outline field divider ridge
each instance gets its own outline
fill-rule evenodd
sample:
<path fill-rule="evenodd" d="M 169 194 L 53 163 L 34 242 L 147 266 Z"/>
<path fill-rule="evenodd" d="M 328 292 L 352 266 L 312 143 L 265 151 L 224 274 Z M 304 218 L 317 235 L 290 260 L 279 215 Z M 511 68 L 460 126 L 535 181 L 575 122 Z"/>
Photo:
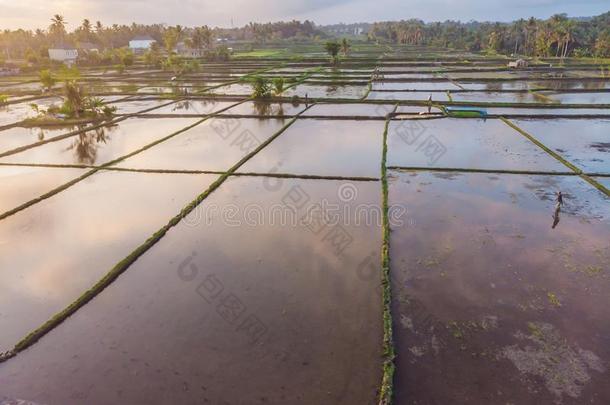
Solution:
<path fill-rule="evenodd" d="M 395 369 L 395 365 L 394 361 L 396 356 L 393 338 L 393 323 L 391 309 L 392 299 L 389 249 L 390 249 L 389 198 L 387 172 L 387 154 L 388 150 L 387 141 L 391 112 L 386 120 L 383 135 L 383 140 L 381 166 L 382 200 L 382 235 L 381 266 L 382 272 L 381 276 L 382 296 L 383 320 L 383 364 L 381 386 L 380 384 L 378 403 L 380 405 L 391 405 L 393 400 L 393 384 Z M 392 113 L 399 107 L 396 104 Z"/>

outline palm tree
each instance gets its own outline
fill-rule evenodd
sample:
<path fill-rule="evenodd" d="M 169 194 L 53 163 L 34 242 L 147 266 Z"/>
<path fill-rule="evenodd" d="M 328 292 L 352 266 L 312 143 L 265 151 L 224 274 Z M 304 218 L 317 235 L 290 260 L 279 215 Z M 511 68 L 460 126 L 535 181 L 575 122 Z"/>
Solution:
<path fill-rule="evenodd" d="M 338 61 L 338 54 L 340 50 L 341 46 L 337 41 L 329 41 L 325 43 L 325 49 L 330 56 L 331 56 L 333 63 L 337 63 Z"/>
<path fill-rule="evenodd" d="M 212 40 L 212 33 L 211 29 L 207 26 L 204 26 L 195 28 L 191 37 L 185 41 L 190 48 L 196 49 L 200 51 L 205 48 L 210 48 Z"/>
<path fill-rule="evenodd" d="M 91 23 L 89 19 L 84 19 L 81 25 L 81 30 L 87 34 L 90 34 L 92 31 L 92 27 Z"/>
<path fill-rule="evenodd" d="M 574 41 L 574 34 L 575 24 L 573 20 L 566 20 L 563 24 L 563 28 L 564 38 L 563 36 L 564 47 L 562 55 L 562 59 L 567 57 L 570 43 Z"/>
<path fill-rule="evenodd" d="M 525 42 L 526 46 L 525 53 L 531 55 L 529 56 L 534 56 L 537 27 L 538 26 L 537 21 L 533 16 L 527 22 L 525 30 L 526 36 Z"/>
<path fill-rule="evenodd" d="M 167 53 L 171 55 L 179 42 L 182 30 L 175 27 L 169 27 L 163 34 L 163 39 Z"/>
<path fill-rule="evenodd" d="M 49 28 L 50 35 L 56 40 L 63 40 L 66 34 L 66 25 L 67 23 L 62 15 L 56 14 L 51 20 L 52 23 Z"/>
<path fill-rule="evenodd" d="M 350 42 L 345 38 L 343 38 L 341 42 L 341 51 L 344 56 L 348 56 L 349 52 L 350 52 L 351 46 Z"/>

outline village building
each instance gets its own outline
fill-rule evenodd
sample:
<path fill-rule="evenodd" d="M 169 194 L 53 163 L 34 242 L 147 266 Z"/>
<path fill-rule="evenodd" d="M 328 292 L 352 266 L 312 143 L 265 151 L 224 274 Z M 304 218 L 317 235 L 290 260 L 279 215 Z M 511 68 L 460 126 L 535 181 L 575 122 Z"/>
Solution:
<path fill-rule="evenodd" d="M 69 66 L 73 65 L 76 61 L 78 57 L 78 50 L 73 46 L 65 44 L 59 44 L 49 48 L 48 52 L 49 58 L 53 61 L 61 62 Z"/>
<path fill-rule="evenodd" d="M 156 40 L 151 37 L 147 35 L 140 35 L 142 36 L 137 36 L 133 38 L 129 41 L 129 48 L 135 52 L 142 52 L 150 49 Z"/>

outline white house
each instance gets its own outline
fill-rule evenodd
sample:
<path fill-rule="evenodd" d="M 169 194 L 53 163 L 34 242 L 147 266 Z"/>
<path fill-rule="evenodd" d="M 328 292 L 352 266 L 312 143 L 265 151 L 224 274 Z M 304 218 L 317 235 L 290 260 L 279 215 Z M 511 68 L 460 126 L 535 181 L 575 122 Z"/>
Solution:
<path fill-rule="evenodd" d="M 60 44 L 49 48 L 48 52 L 50 60 L 61 62 L 65 64 L 70 66 L 75 63 L 78 57 L 78 53 L 77 49 L 73 46 L 66 45 L 64 44 Z"/>
<path fill-rule="evenodd" d="M 129 43 L 129 48 L 135 51 L 142 51 L 147 50 L 151 48 L 152 44 L 156 42 L 153 38 L 147 35 L 143 35 L 141 36 L 137 36 L 130 40 Z"/>

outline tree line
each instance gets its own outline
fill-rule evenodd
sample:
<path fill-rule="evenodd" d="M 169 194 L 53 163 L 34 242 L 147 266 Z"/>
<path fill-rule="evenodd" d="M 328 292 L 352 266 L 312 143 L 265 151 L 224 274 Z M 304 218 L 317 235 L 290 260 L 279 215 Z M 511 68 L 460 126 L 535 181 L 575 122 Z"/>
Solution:
<path fill-rule="evenodd" d="M 521 55 L 533 57 L 546 57 L 591 56 L 606 57 L 610 56 L 610 12 L 595 17 L 583 19 L 568 18 L 566 14 L 557 14 L 545 20 L 536 18 L 522 19 L 509 23 L 491 23 L 469 22 L 465 23 L 454 21 L 427 23 L 417 19 L 394 22 L 379 22 L 371 25 L 368 34 L 370 40 L 400 44 L 423 45 L 511 55 Z"/>
<path fill-rule="evenodd" d="M 187 45 L 197 48 L 209 48 L 217 38 L 223 39 L 249 41 L 263 43 L 268 41 L 290 39 L 300 39 L 307 40 L 323 34 L 311 21 L 295 21 L 268 23 L 252 23 L 239 28 L 211 28 L 205 25 L 200 27 L 168 26 L 161 24 L 146 25 L 142 24 L 121 25 L 115 24 L 108 26 L 104 25 L 99 21 L 94 22 L 85 18 L 80 25 L 71 32 L 67 32 L 67 22 L 62 15 L 54 15 L 47 29 L 25 30 L 21 29 L 0 31 L 0 59 L 24 59 L 38 57 L 45 57 L 49 48 L 61 44 L 76 46 L 85 43 L 95 44 L 99 49 L 115 49 L 128 46 L 130 40 L 137 36 L 149 36 L 156 40 L 159 45 L 165 47 L 169 44 L 174 45 L 179 41 L 185 41 Z"/>
<path fill-rule="evenodd" d="M 420 45 L 488 52 L 508 55 L 515 54 L 535 57 L 600 56 L 605 57 L 610 56 L 610 12 L 595 17 L 584 19 L 572 19 L 561 13 L 545 20 L 533 18 L 518 20 L 510 23 L 470 22 L 465 23 L 454 21 L 428 23 L 415 19 L 402 21 L 370 23 L 367 38 L 371 41 L 401 44 Z M 224 28 L 169 26 L 162 24 L 103 25 L 100 21 L 93 22 L 87 18 L 71 32 L 67 32 L 67 23 L 61 15 L 54 15 L 47 29 L 27 30 L 20 29 L 0 31 L 0 60 L 26 59 L 33 62 L 37 59 L 46 58 L 48 49 L 59 44 L 77 45 L 90 42 L 100 49 L 118 49 L 126 47 L 133 37 L 143 35 L 151 36 L 161 47 L 170 49 L 182 40 L 187 46 L 199 49 L 210 49 L 217 39 L 261 43 L 286 40 L 307 41 L 328 38 L 329 35 L 311 21 L 294 21 L 267 23 L 253 23 L 237 28 Z"/>

